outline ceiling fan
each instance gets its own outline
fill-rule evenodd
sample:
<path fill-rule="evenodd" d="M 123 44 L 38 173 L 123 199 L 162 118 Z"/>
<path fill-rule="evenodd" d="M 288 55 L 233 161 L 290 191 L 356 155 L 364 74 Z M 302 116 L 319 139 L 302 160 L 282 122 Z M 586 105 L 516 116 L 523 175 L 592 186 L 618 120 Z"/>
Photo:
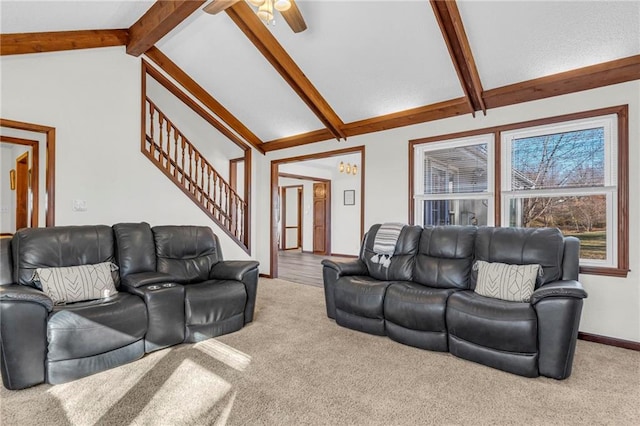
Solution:
<path fill-rule="evenodd" d="M 246 0 L 252 5 L 258 8 L 257 13 L 258 17 L 267 24 L 273 20 L 274 9 L 278 10 L 284 19 L 294 32 L 298 33 L 308 29 L 302 15 L 294 0 Z M 242 0 L 214 0 L 202 9 L 209 14 L 216 14 L 232 6 Z"/>

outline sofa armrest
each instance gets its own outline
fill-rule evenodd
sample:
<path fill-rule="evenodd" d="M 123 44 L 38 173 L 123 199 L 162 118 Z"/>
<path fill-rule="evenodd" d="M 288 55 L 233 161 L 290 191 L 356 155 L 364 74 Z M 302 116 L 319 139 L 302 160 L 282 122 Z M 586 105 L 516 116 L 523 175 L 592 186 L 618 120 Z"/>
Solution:
<path fill-rule="evenodd" d="M 259 269 L 258 271 L 259 261 L 221 261 L 215 264 L 210 271 L 209 275 L 209 279 L 235 280 L 244 283 L 247 296 L 247 300 L 244 313 L 245 320 L 245 324 L 250 323 L 253 319 L 257 294 L 257 287 L 259 275 Z"/>
<path fill-rule="evenodd" d="M 247 273 L 253 269 L 257 269 L 259 265 L 259 262 L 250 260 L 248 261 L 221 261 L 215 264 L 211 269 L 209 275 L 209 279 L 222 279 L 242 281 L 246 273 Z"/>
<path fill-rule="evenodd" d="M 533 292 L 531 303 L 536 312 L 538 319 L 538 368 L 541 375 L 561 380 L 570 376 L 573 362 L 583 302 L 587 295 L 579 282 L 571 280 L 553 282 L 545 285 Z"/>
<path fill-rule="evenodd" d="M 323 270 L 323 278 L 325 299 L 327 314 L 328 318 L 335 318 L 336 314 L 334 290 L 336 283 L 342 276 L 357 275 L 368 275 L 368 270 L 366 266 L 361 260 L 357 259 L 350 261 L 336 261 L 329 259 L 322 260 Z"/>
<path fill-rule="evenodd" d="M 356 275 L 368 275 L 368 270 L 365 264 L 360 259 L 356 259 L 352 261 L 336 261 L 329 259 L 325 259 L 321 262 L 324 267 L 333 269 L 337 272 L 339 276 Z"/>
<path fill-rule="evenodd" d="M 54 304 L 51 298 L 49 297 L 43 292 L 37 289 L 22 285 L 13 284 L 9 285 L 0 286 L 0 301 L 21 301 L 38 303 L 39 304 L 46 308 L 47 312 L 51 312 Z"/>
<path fill-rule="evenodd" d="M 12 284 L 0 286 L 0 359 L 1 371 L 3 384 L 7 389 L 16 390 L 36 385 L 45 381 L 45 361 L 47 350 L 47 318 L 53 306 L 53 301 L 40 291 L 26 286 Z"/>
<path fill-rule="evenodd" d="M 120 280 L 123 286 L 129 287 L 136 288 L 153 284 L 165 283 L 174 282 L 174 278 L 170 275 L 165 273 L 157 272 L 144 272 L 140 273 L 130 274 Z"/>
<path fill-rule="evenodd" d="M 581 283 L 574 280 L 568 280 L 564 281 L 557 281 L 546 284 L 535 290 L 531 298 L 531 304 L 534 305 L 546 298 L 553 297 L 578 298 L 582 299 L 588 296 Z"/>

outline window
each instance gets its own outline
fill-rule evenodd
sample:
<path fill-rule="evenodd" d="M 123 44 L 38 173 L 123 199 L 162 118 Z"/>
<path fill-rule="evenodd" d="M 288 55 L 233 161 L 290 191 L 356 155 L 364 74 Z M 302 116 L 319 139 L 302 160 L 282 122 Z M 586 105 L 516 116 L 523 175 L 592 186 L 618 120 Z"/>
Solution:
<path fill-rule="evenodd" d="M 629 269 L 629 219 L 628 106 L 623 105 L 520 123 L 426 138 L 410 141 L 409 200 L 409 222 L 424 225 L 472 225 L 539 227 L 543 226 L 558 227 L 564 234 L 578 237 L 581 247 L 580 273 L 625 277 Z"/>
<path fill-rule="evenodd" d="M 533 227 L 548 226 L 557 227 L 566 235 L 579 237 L 581 244 L 581 265 L 612 267 L 616 265 L 617 189 L 617 115 L 610 116 L 521 129 L 502 133 L 502 226 L 514 226 Z"/>
<path fill-rule="evenodd" d="M 443 142 L 419 145 L 414 148 L 415 167 L 417 171 L 414 184 L 415 216 L 422 225 L 482 225 L 493 224 L 493 168 L 488 165 L 493 165 L 493 144 L 494 136 L 491 134 Z"/>

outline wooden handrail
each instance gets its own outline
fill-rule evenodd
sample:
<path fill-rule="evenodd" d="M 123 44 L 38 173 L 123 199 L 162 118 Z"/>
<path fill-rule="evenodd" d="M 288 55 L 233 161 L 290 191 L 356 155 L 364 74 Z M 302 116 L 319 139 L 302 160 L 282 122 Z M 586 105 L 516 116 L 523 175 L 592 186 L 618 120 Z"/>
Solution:
<path fill-rule="evenodd" d="M 145 123 L 145 136 L 143 140 L 142 152 L 171 180 L 186 194 L 215 222 L 244 249 L 248 250 L 248 234 L 246 230 L 248 205 L 221 175 L 217 172 L 213 166 L 173 123 L 150 99 L 146 96 L 147 115 Z"/>

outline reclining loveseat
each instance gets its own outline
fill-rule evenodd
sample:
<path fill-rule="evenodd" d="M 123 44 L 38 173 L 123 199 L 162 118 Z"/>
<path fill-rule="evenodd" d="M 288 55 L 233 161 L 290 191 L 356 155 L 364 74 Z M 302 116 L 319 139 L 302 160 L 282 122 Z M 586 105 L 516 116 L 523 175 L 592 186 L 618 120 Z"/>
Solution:
<path fill-rule="evenodd" d="M 258 261 L 224 261 L 217 236 L 208 227 L 190 226 L 160 226 L 152 228 L 145 223 L 105 226 L 67 226 L 44 228 L 21 229 L 13 237 L 0 239 L 0 364 L 4 386 L 9 389 L 21 389 L 41 383 L 59 384 L 131 362 L 152 351 L 184 342 L 195 342 L 238 330 L 253 320 L 258 276 Z"/>
<path fill-rule="evenodd" d="M 328 259 L 322 260 L 327 315 L 342 326 L 377 335 L 385 335 L 398 342 L 424 349 L 449 352 L 456 356 L 509 372 L 528 377 L 545 376 L 557 379 L 567 378 L 571 372 L 583 300 L 588 296 L 578 281 L 579 241 L 576 237 L 564 237 L 556 228 L 507 228 L 467 226 L 403 227 L 389 261 L 385 263 L 374 249 L 376 236 L 381 227 L 379 223 L 371 227 L 365 236 L 358 260 L 340 262 Z"/>

